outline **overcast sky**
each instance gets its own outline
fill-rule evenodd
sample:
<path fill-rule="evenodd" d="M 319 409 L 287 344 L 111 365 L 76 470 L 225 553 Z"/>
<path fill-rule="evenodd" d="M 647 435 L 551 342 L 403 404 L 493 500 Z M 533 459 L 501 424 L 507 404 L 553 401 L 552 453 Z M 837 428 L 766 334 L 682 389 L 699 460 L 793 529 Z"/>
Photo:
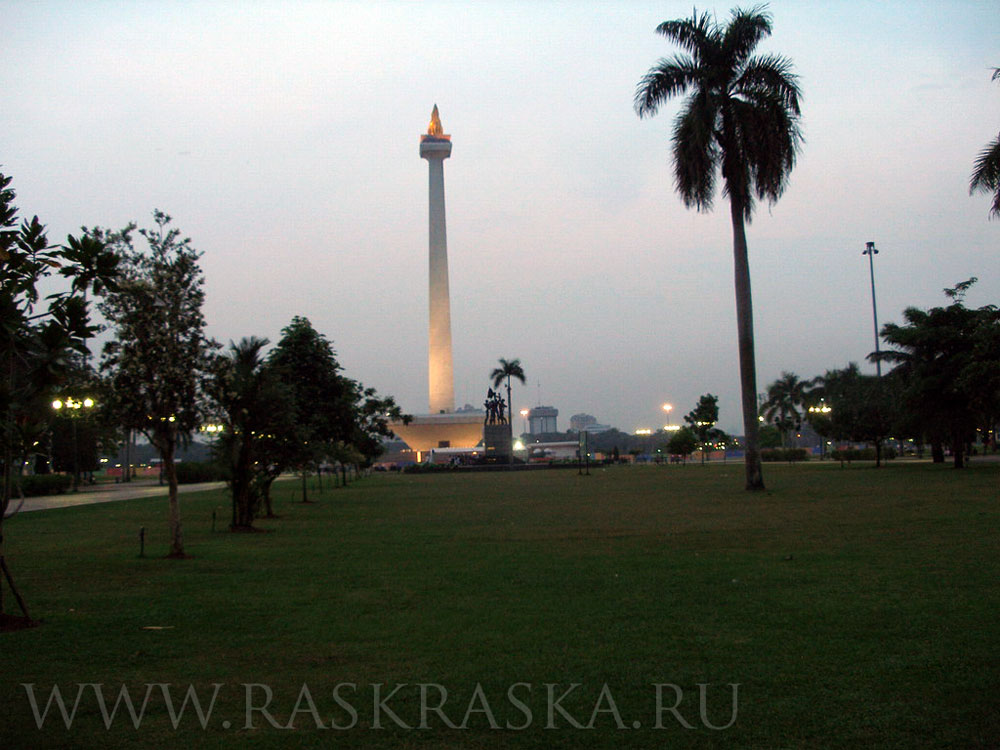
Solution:
<path fill-rule="evenodd" d="M 0 50 L 0 170 L 13 176 L 22 216 L 38 215 L 58 243 L 82 225 L 120 227 L 132 219 L 148 227 L 154 207 L 164 210 L 204 254 L 209 333 L 224 343 L 254 334 L 275 340 L 294 315 L 304 315 L 333 342 L 346 374 L 393 396 L 411 414 L 427 411 L 427 165 L 417 154 L 434 103 L 455 146 L 445 168 L 456 401 L 481 404 L 497 358 L 520 358 L 530 383 L 514 390 L 514 409 L 543 403 L 560 409 L 560 429 L 579 411 L 626 430 L 662 426 L 664 401 L 686 413 L 706 391 L 720 396 L 722 427 L 741 432 L 729 211 L 721 197 L 710 214 L 685 209 L 673 189 L 669 138 L 676 102 L 651 119 L 639 120 L 631 106 L 635 86 L 647 69 L 674 49 L 653 31 L 660 22 L 691 15 L 686 2 L 507 2 L 472 3 L 0 2 L 4 37 Z M 980 279 L 965 301 L 973 306 L 1000 302 L 1000 221 L 987 221 L 989 199 L 967 195 L 973 159 L 1000 129 L 1000 86 L 989 78 L 1000 62 L 1000 15 L 995 2 L 802 2 L 772 1 L 775 33 L 760 48 L 789 56 L 802 80 L 805 145 L 785 196 L 772 209 L 761 205 L 748 232 L 753 285 L 759 391 L 786 369 L 807 378 L 865 358 L 874 344 L 865 241 L 875 241 L 879 321 L 900 321 L 903 308 L 944 304 L 941 290 L 973 275 Z M 731 5 L 698 5 L 726 19 Z"/>

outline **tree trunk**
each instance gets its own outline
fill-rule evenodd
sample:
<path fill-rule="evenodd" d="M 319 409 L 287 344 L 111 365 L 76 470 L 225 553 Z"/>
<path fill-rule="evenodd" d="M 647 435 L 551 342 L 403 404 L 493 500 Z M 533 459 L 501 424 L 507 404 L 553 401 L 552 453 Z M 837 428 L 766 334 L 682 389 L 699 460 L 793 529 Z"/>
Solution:
<path fill-rule="evenodd" d="M 238 447 L 236 466 L 232 483 L 234 510 L 233 529 L 244 529 L 251 528 L 253 524 L 252 491 L 252 447 L 248 440 L 242 440 Z"/>
<path fill-rule="evenodd" d="M 179 509 L 178 488 L 175 459 L 176 439 L 176 433 L 170 432 L 162 442 L 161 455 L 163 462 L 163 469 L 168 485 L 170 544 L 169 558 L 185 558 Z"/>
<path fill-rule="evenodd" d="M 12 576 L 6 563 L 5 557 L 2 551 L 2 539 L 0 539 L 0 568 L 20 609 L 27 620 L 31 619 L 25 603 L 14 583 Z M 0 598 L 0 614 L 3 614 L 2 605 L 2 598 Z M 0 581 L 0 590 L 2 590 L 2 581 Z"/>
<path fill-rule="evenodd" d="M 759 423 L 758 418 L 751 288 L 743 209 L 740 202 L 731 196 L 730 203 L 734 242 L 734 279 L 735 283 L 741 390 L 745 444 L 746 489 L 753 491 L 764 490 L 759 443 Z"/>
<path fill-rule="evenodd" d="M 960 435 L 957 433 L 953 436 L 952 443 L 953 463 L 954 469 L 960 469 L 965 468 L 965 463 L 964 458 L 965 454 L 964 445 L 964 441 Z"/>
<path fill-rule="evenodd" d="M 271 494 L 271 487 L 275 478 L 270 477 L 266 477 L 262 484 L 262 490 L 264 503 L 266 514 L 266 518 L 276 518 L 273 510 Z"/>
<path fill-rule="evenodd" d="M 943 444 L 940 439 L 932 439 L 931 443 L 932 463 L 944 463 L 944 453 Z"/>

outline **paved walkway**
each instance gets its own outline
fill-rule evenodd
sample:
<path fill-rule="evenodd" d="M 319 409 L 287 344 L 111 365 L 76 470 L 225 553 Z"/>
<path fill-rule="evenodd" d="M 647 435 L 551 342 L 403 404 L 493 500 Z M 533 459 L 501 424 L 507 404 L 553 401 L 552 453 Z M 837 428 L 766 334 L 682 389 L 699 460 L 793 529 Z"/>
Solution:
<path fill-rule="evenodd" d="M 26 498 L 20 512 L 54 509 L 79 505 L 101 503 L 157 496 L 166 496 L 169 488 L 165 485 L 161 486 L 155 480 L 141 480 L 128 483 L 87 486 L 81 487 L 78 493 L 69 492 L 59 495 L 32 497 Z M 208 483 L 182 484 L 178 486 L 178 493 L 186 493 L 217 489 L 227 486 L 225 482 L 206 482 Z M 11 503 L 10 510 L 16 508 L 20 500 L 15 498 Z"/>

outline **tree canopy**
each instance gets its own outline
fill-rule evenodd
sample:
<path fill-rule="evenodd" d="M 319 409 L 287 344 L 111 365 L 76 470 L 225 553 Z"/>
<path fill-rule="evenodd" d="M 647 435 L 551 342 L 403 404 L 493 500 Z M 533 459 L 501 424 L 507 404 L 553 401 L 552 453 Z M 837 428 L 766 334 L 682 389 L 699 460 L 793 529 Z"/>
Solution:
<path fill-rule="evenodd" d="M 1000 217 L 1000 135 L 995 139 L 987 144 L 982 150 L 976 160 L 970 182 L 970 194 L 984 193 L 992 196 L 992 203 L 990 213 L 990 217 Z M 1000 68 L 996 68 L 991 79 L 995 81 L 1000 80 Z"/>
<path fill-rule="evenodd" d="M 0 306 L 0 361 L 4 370 L 0 380 L 0 416 L 4 423 L 0 432 L 0 457 L 3 475 L 0 491 L 0 568 L 24 615 L 28 617 L 27 607 L 17 591 L 5 559 L 3 543 L 3 519 L 17 511 L 9 508 L 20 472 L 33 446 L 43 440 L 50 424 L 52 395 L 69 378 L 74 356 L 87 353 L 87 342 L 98 330 L 89 317 L 87 294 L 114 291 L 118 286 L 119 256 L 94 237 L 69 237 L 65 246 L 50 246 L 45 227 L 36 216 L 19 221 L 11 177 L 0 173 Z M 61 277 L 69 286 L 42 296 L 42 285 L 56 280 L 51 276 Z M 3 582 L 0 578 L 0 616 L 3 612 Z"/>
<path fill-rule="evenodd" d="M 201 255 L 177 229 L 170 226 L 171 217 L 156 209 L 153 228 L 139 230 L 147 249 L 136 249 L 133 241 L 134 223 L 117 232 L 100 229 L 89 230 L 88 235 L 113 247 L 122 255 L 123 277 L 117 290 L 108 295 L 99 307 L 112 326 L 113 337 L 104 347 L 101 367 L 112 386 L 115 415 L 125 427 L 141 431 L 160 452 L 169 488 L 171 557 L 184 557 L 174 457 L 178 442 L 185 440 L 201 425 L 205 406 L 204 387 L 211 365 L 211 354 L 218 345 L 206 338 L 202 305 L 204 301 L 203 274 L 198 262 Z"/>
<path fill-rule="evenodd" d="M 810 397 L 811 382 L 802 380 L 794 373 L 783 371 L 780 377 L 768 386 L 766 400 L 762 406 L 762 415 L 767 423 L 772 424 L 781 434 L 783 446 L 787 446 L 787 436 L 790 431 L 800 429 L 807 401 Z"/>
<path fill-rule="evenodd" d="M 880 333 L 888 348 L 869 357 L 894 364 L 893 374 L 900 379 L 905 407 L 916 416 L 921 427 L 932 442 L 944 442 L 950 445 L 956 469 L 964 465 L 965 445 L 973 439 L 977 428 L 986 413 L 995 418 L 1000 411 L 1000 380 L 995 373 L 1000 364 L 1000 312 L 994 304 L 975 309 L 964 307 L 964 295 L 977 279 L 972 278 L 944 291 L 953 302 L 947 306 L 923 310 L 911 306 L 903 312 L 904 324 L 887 323 Z"/>

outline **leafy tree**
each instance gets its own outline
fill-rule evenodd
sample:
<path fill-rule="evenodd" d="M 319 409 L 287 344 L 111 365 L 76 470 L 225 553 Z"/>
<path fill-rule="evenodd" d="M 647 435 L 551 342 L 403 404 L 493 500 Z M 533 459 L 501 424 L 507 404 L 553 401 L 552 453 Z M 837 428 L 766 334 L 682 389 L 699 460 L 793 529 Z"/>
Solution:
<path fill-rule="evenodd" d="M 970 195 L 979 192 L 992 195 L 993 200 L 990 213 L 991 217 L 1000 217 L 1000 135 L 995 139 L 986 145 L 976 160 L 970 182 Z M 993 73 L 992 80 L 1000 80 L 1000 68 L 996 68 Z"/>
<path fill-rule="evenodd" d="M 353 385 L 354 399 L 354 427 L 350 442 L 356 452 L 350 457 L 369 467 L 384 450 L 382 438 L 395 437 L 389 425 L 393 422 L 401 422 L 407 425 L 412 419 L 412 415 L 404 414 L 393 398 L 380 396 L 374 388 L 365 388 L 361 383 L 351 381 Z"/>
<path fill-rule="evenodd" d="M 727 438 L 723 431 L 715 427 L 718 420 L 718 397 L 711 394 L 704 394 L 700 398 L 698 403 L 694 409 L 684 417 L 684 421 L 688 424 L 691 431 L 695 436 L 701 452 L 701 461 L 704 465 L 706 456 L 714 444 Z"/>
<path fill-rule="evenodd" d="M 966 308 L 963 303 L 965 293 L 977 280 L 972 278 L 944 291 L 953 303 L 945 307 L 937 307 L 926 311 L 911 307 L 904 310 L 905 325 L 891 323 L 884 325 L 880 334 L 890 347 L 869 357 L 896 364 L 894 371 L 905 389 L 906 405 L 919 419 L 932 442 L 945 440 L 950 444 L 956 469 L 964 466 L 965 447 L 973 439 L 983 406 L 997 401 L 997 393 L 990 393 L 990 380 L 981 392 L 973 386 L 978 374 L 1000 368 L 1000 360 L 983 359 L 993 352 L 1000 325 L 1000 312 L 993 304 L 977 309 Z"/>
<path fill-rule="evenodd" d="M 778 429 L 771 425 L 764 424 L 760 426 L 759 437 L 760 447 L 764 449 L 779 448 L 782 444 L 782 437 Z"/>
<path fill-rule="evenodd" d="M 231 342 L 226 354 L 217 358 L 208 391 L 222 413 L 223 431 L 216 444 L 217 450 L 229 468 L 232 503 L 232 530 L 252 529 L 254 518 L 273 480 L 269 473 L 270 458 L 265 451 L 276 435 L 294 427 L 290 414 L 292 403 L 288 391 L 281 383 L 273 367 L 268 367 L 262 353 L 269 341 L 256 337 L 248 337 L 236 344 Z"/>
<path fill-rule="evenodd" d="M 297 467 L 303 474 L 303 500 L 307 501 L 305 473 L 323 459 L 335 460 L 345 466 L 369 465 L 383 450 L 381 438 L 393 436 L 389 426 L 392 421 L 409 422 L 413 417 L 402 413 L 392 397 L 381 397 L 375 390 L 345 376 L 329 341 L 314 329 L 308 319 L 296 316 L 283 331 L 282 339 L 269 355 L 266 364 L 286 390 L 288 403 L 280 409 L 288 416 L 271 427 L 260 443 L 259 451 L 266 459 L 262 489 L 264 502 L 270 515 L 270 483 L 284 470 Z"/>
<path fill-rule="evenodd" d="M 201 423 L 204 404 L 203 386 L 211 365 L 211 352 L 217 345 L 204 336 L 203 297 L 203 274 L 197 260 L 201 255 L 177 229 L 170 227 L 171 218 L 159 210 L 153 212 L 155 228 L 138 230 L 148 249 L 136 250 L 133 243 L 134 223 L 117 233 L 101 229 L 89 230 L 89 236 L 104 240 L 122 254 L 124 278 L 119 287 L 99 307 L 113 327 L 115 337 L 104 346 L 101 368 L 113 386 L 114 411 L 125 427 L 141 431 L 159 451 L 169 489 L 170 558 L 185 558 L 177 489 L 175 456 L 178 445 L 188 440 Z"/>
<path fill-rule="evenodd" d="M 898 410 L 895 404 L 897 378 L 889 374 L 881 378 L 861 373 L 856 363 L 851 363 L 845 368 L 826 372 L 817 391 L 830 406 L 831 410 L 826 416 L 828 434 L 838 441 L 871 442 L 876 448 L 876 466 L 881 466 L 881 446 L 897 419 Z"/>
<path fill-rule="evenodd" d="M 780 377 L 767 388 L 767 398 L 762 409 L 765 420 L 773 425 L 779 430 L 782 440 L 782 447 L 787 447 L 787 436 L 790 431 L 800 429 L 804 412 L 812 383 L 800 380 L 794 373 L 783 371 Z"/>
<path fill-rule="evenodd" d="M 3 423 L 0 433 L 0 459 L 2 466 L 0 496 L 0 619 L 4 618 L 4 579 L 25 618 L 29 618 L 27 607 L 15 585 L 5 557 L 3 522 L 21 507 L 11 508 L 11 502 L 24 463 L 45 439 L 50 424 L 52 395 L 66 380 L 72 368 L 73 356 L 87 353 L 86 341 L 96 333 L 98 327 L 91 325 L 86 296 L 88 292 L 102 293 L 115 288 L 119 261 L 115 253 L 91 237 L 68 238 L 66 246 L 49 246 L 45 229 L 36 216 L 19 222 L 11 176 L 0 173 L 0 350 L 0 413 Z M 41 285 L 50 285 L 57 271 L 70 288 L 41 297 Z"/>
<path fill-rule="evenodd" d="M 721 171 L 724 194 L 729 197 L 734 241 L 734 263 L 742 403 L 745 438 L 746 489 L 764 490 L 759 450 L 751 289 L 745 226 L 752 218 L 755 198 L 775 203 L 784 191 L 801 143 L 799 89 L 790 61 L 776 54 L 753 55 L 756 45 L 771 34 L 771 17 L 761 8 L 746 10 L 734 9 L 729 24 L 722 27 L 707 13 L 660 24 L 656 31 L 686 52 L 659 61 L 639 82 L 635 96 L 635 108 L 640 117 L 654 115 L 667 100 L 690 91 L 674 124 L 673 145 L 675 184 L 686 206 L 710 211 L 715 196 L 717 175 Z"/>
<path fill-rule="evenodd" d="M 513 403 L 511 399 L 511 379 L 514 378 L 519 380 L 523 385 L 527 380 L 519 359 L 508 360 L 501 358 L 499 360 L 500 366 L 494 369 L 490 375 L 494 387 L 498 387 L 502 382 L 506 380 L 508 417 L 508 424 L 513 424 Z"/>
<path fill-rule="evenodd" d="M 685 460 L 697 447 L 698 443 L 698 439 L 694 432 L 688 427 L 684 427 L 672 433 L 667 445 L 668 452 L 672 455 L 677 455 L 682 456 Z"/>
<path fill-rule="evenodd" d="M 354 406 L 357 394 L 355 384 L 343 377 L 331 343 L 313 328 L 308 319 L 297 315 L 282 332 L 282 338 L 268 356 L 268 362 L 289 392 L 294 427 L 281 437 L 281 443 L 270 446 L 275 470 L 297 468 L 302 474 L 303 501 L 307 501 L 306 475 L 330 450 L 337 441 L 349 441 L 355 429 Z"/>

